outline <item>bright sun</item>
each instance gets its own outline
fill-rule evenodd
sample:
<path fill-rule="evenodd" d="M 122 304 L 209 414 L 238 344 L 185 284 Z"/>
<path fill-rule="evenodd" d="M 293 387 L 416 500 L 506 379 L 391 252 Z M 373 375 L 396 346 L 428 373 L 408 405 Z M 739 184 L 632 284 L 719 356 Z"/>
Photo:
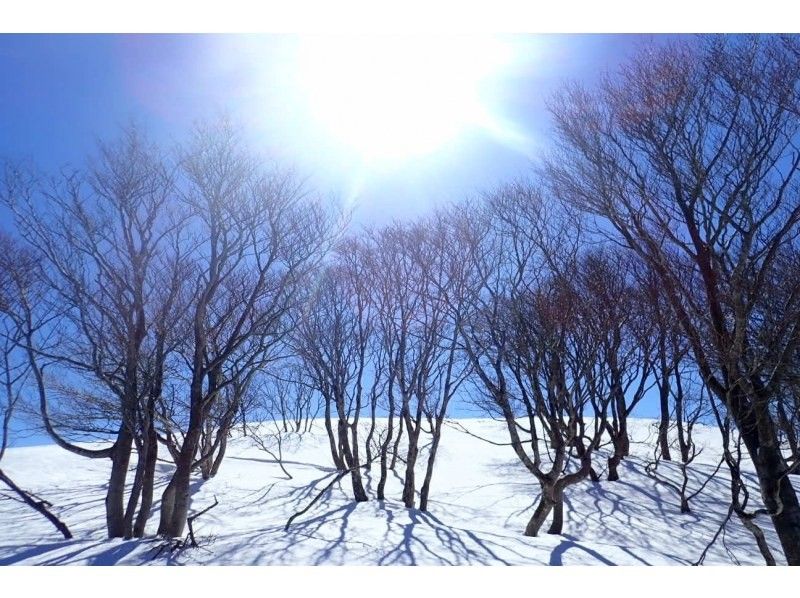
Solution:
<path fill-rule="evenodd" d="M 508 47 L 493 38 L 464 36 L 454 37 L 393 36 L 323 36 L 304 39 L 299 48 L 297 70 L 311 118 L 330 135 L 368 162 L 397 161 L 428 153 L 444 145 L 471 127 L 491 127 L 493 118 L 488 105 L 487 83 L 491 76 L 498 73 L 510 59 Z"/>

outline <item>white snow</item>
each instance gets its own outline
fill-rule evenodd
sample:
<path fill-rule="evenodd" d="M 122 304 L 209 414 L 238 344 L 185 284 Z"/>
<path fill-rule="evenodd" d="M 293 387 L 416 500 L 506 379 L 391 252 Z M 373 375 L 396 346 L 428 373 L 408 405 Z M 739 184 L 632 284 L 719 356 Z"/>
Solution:
<path fill-rule="evenodd" d="M 201 547 L 156 555 L 162 541 L 153 537 L 158 524 L 158 500 L 173 466 L 159 461 L 154 510 L 148 525 L 149 539 L 128 541 L 105 539 L 104 500 L 109 461 L 80 458 L 53 445 L 8 449 L 1 467 L 20 485 L 53 503 L 53 510 L 69 526 L 76 538 L 66 542 L 44 518 L 12 498 L 10 492 L 0 488 L 0 564 L 276 564 L 287 565 L 338 564 L 395 565 L 537 564 L 624 565 L 688 564 L 696 560 L 727 514 L 729 489 L 725 466 L 692 503 L 692 514 L 680 514 L 677 495 L 645 474 L 644 466 L 652 453 L 652 421 L 631 420 L 632 454 L 620 467 L 620 481 L 594 484 L 588 480 L 567 490 L 564 535 L 529 538 L 521 534 L 537 501 L 538 486 L 508 446 L 495 446 L 446 426 L 433 479 L 429 513 L 406 509 L 401 502 L 400 463 L 397 473 L 390 472 L 386 502 L 374 499 L 379 467 L 365 474 L 370 502 L 355 504 L 347 476 L 285 532 L 286 519 L 307 505 L 333 475 L 328 442 L 321 425 L 284 451 L 285 466 L 294 477 L 288 481 L 277 465 L 245 436 L 233 439 L 217 477 L 204 483 L 195 478 L 192 511 L 200 511 L 218 498 L 219 505 L 196 520 L 195 532 Z M 764 564 L 749 533 L 734 519 L 709 553 L 705 564 L 731 564 L 731 554 L 742 564 Z M 718 430 L 699 427 L 695 434 L 706 448 L 693 465 L 693 489 L 719 464 Z M 464 419 L 458 422 L 475 434 L 507 443 L 502 424 L 488 420 Z M 781 552 L 768 519 L 759 520 L 778 559 Z M 658 470 L 678 480 L 677 466 L 663 462 Z M 422 451 L 418 477 L 421 484 L 427 452 Z M 748 479 L 754 480 L 751 468 L 746 468 Z M 595 466 L 604 473 L 602 458 Z M 751 496 L 757 502 L 758 494 L 754 487 Z"/>

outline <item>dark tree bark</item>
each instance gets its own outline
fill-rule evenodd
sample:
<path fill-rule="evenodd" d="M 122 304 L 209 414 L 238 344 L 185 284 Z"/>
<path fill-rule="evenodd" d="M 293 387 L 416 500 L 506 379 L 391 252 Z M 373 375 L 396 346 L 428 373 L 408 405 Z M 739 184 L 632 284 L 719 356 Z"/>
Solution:
<path fill-rule="evenodd" d="M 740 38 L 713 36 L 651 48 L 631 58 L 617 80 L 607 79 L 591 90 L 575 87 L 565 90 L 550 104 L 556 123 L 558 151 L 542 172 L 554 194 L 575 208 L 598 217 L 657 274 L 662 294 L 710 391 L 725 404 L 742 436 L 758 475 L 761 492 L 789 564 L 800 565 L 800 513 L 797 496 L 788 480 L 786 464 L 777 441 L 777 427 L 770 410 L 790 373 L 800 339 L 795 323 L 800 315 L 797 235 L 800 230 L 800 206 L 796 191 L 800 178 L 800 159 L 795 142 L 800 129 L 800 68 L 794 39 L 752 35 Z"/>

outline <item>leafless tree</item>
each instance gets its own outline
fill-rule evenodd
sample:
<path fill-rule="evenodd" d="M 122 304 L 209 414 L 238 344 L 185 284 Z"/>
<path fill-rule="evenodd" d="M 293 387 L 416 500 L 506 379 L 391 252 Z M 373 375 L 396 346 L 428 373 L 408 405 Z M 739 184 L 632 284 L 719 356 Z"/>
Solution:
<path fill-rule="evenodd" d="M 711 407 L 708 392 L 701 380 L 696 379 L 696 373 L 691 372 L 687 367 L 675 373 L 674 385 L 670 386 L 674 407 L 670 417 L 671 425 L 666 432 L 670 433 L 674 431 L 674 439 L 668 438 L 669 446 L 673 448 L 677 445 L 679 456 L 677 467 L 680 472 L 681 478 L 679 483 L 657 472 L 663 456 L 663 448 L 659 442 L 654 449 L 653 460 L 645 466 L 646 473 L 660 484 L 669 488 L 678 495 L 681 513 L 691 513 L 690 501 L 700 494 L 716 475 L 723 462 L 722 459 L 714 471 L 693 491 L 689 487 L 691 479 L 689 474 L 691 465 L 704 449 L 698 446 L 694 438 L 695 426 L 711 415 Z"/>
<path fill-rule="evenodd" d="M 747 508 L 750 498 L 750 493 L 741 470 L 742 456 L 742 435 L 736 433 L 731 420 L 723 404 L 718 405 L 711 396 L 710 405 L 722 435 L 723 460 L 727 465 L 730 476 L 730 484 L 731 500 L 727 515 L 715 535 L 709 543 L 695 564 L 702 564 L 708 550 L 723 531 L 734 513 L 752 535 L 766 564 L 773 567 L 777 564 L 761 527 L 757 524 L 756 520 L 759 515 L 768 515 L 769 510 L 761 508 L 748 513 Z M 732 559 L 738 564 L 733 554 L 728 551 Z"/>
<path fill-rule="evenodd" d="M 160 343 L 149 343 L 162 285 L 170 286 L 162 254 L 179 217 L 168 210 L 173 185 L 167 161 L 132 127 L 113 145 L 100 144 L 98 158 L 83 172 L 69 172 L 51 181 L 9 166 L 6 170 L 4 199 L 15 215 L 17 231 L 41 262 L 42 282 L 36 304 L 27 299 L 20 305 L 19 322 L 23 325 L 24 343 L 37 387 L 44 427 L 59 446 L 85 457 L 110 458 L 112 463 L 106 499 L 107 530 L 110 537 L 131 537 L 140 486 L 138 482 L 125 507 L 125 485 L 133 446 L 152 446 L 152 438 L 143 427 L 152 393 L 151 383 L 159 374 L 142 368 L 153 364 L 147 351 Z M 62 384 L 60 406 L 79 416 L 98 423 L 90 430 L 115 439 L 106 449 L 86 449 L 75 444 L 57 432 L 48 412 L 48 386 L 44 371 L 46 367 L 67 369 L 84 382 L 71 390 Z M 146 456 L 141 453 L 139 480 L 143 479 Z M 141 510 L 141 531 L 150 507 Z"/>
<path fill-rule="evenodd" d="M 359 252 L 354 241 L 346 241 L 338 248 L 337 255 L 320 275 L 297 328 L 296 341 L 297 352 L 315 389 L 322 396 L 325 406 L 325 422 L 335 466 L 341 471 L 349 471 L 355 500 L 361 502 L 369 500 L 362 482 L 359 431 L 360 416 L 367 399 L 370 372 L 372 368 L 373 330 L 373 311 L 369 302 L 365 265 L 358 257 Z"/>
<path fill-rule="evenodd" d="M 800 127 L 800 63 L 781 38 L 752 36 L 744 38 L 714 37 L 648 48 L 591 91 L 573 84 L 552 101 L 558 148 L 544 170 L 553 193 L 603 222 L 598 232 L 612 235 L 632 249 L 654 270 L 708 389 L 727 407 L 758 474 L 762 494 L 789 564 L 800 564 L 800 504 L 790 481 L 772 410 L 800 341 L 800 281 L 787 281 L 781 273 L 791 270 L 800 232 L 799 155 L 796 144 Z"/>
<path fill-rule="evenodd" d="M 331 218 L 320 206 L 306 197 L 301 184 L 290 172 L 267 170 L 246 150 L 231 125 L 223 124 L 198 127 L 187 149 L 182 152 L 179 196 L 189 213 L 188 233 L 193 251 L 194 272 L 192 302 L 188 310 L 192 329 L 181 349 L 189 382 L 187 408 L 180 419 L 183 433 L 175 471 L 162 496 L 159 533 L 171 537 L 182 536 L 190 501 L 189 479 L 196 462 L 203 430 L 210 414 L 226 388 L 280 353 L 288 332 L 289 314 L 298 307 L 298 293 L 325 254 L 330 236 Z"/>
<path fill-rule="evenodd" d="M 376 332 L 384 358 L 389 417 L 387 433 L 381 446 L 381 475 L 378 486 L 378 497 L 383 498 L 386 475 L 399 457 L 405 465 L 402 501 L 409 508 L 415 507 L 417 490 L 416 467 L 420 453 L 420 439 L 430 434 L 430 443 L 424 479 L 420 491 L 420 509 L 427 510 L 431 482 L 444 419 L 450 402 L 464 378 L 466 363 L 458 349 L 458 321 L 463 293 L 455 286 L 461 282 L 455 274 L 459 259 L 448 248 L 450 237 L 449 223 L 442 213 L 429 219 L 409 224 L 394 224 L 372 232 L 371 240 L 372 301 L 376 312 Z M 403 432 L 405 436 L 405 455 L 400 457 L 400 443 Z M 400 419 L 396 433 L 393 425 L 395 415 Z"/>
<path fill-rule="evenodd" d="M 585 300 L 599 320 L 600 325 L 595 331 L 603 357 L 608 367 L 603 370 L 607 378 L 604 385 L 611 393 L 608 418 L 605 423 L 606 432 L 610 438 L 613 451 L 608 460 L 608 481 L 619 480 L 618 467 L 621 461 L 629 455 L 630 445 L 627 421 L 634 409 L 642 400 L 651 386 L 655 340 L 653 325 L 648 310 L 642 308 L 646 303 L 633 275 L 634 265 L 630 256 L 618 249 L 588 252 L 581 262 L 588 293 Z"/>
<path fill-rule="evenodd" d="M 610 394 L 604 383 L 607 364 L 603 359 L 598 333 L 606 333 L 609 327 L 600 313 L 593 309 L 589 281 L 580 268 L 577 251 L 580 230 L 575 220 L 549 206 L 537 189 L 523 182 L 500 189 L 486 200 L 482 213 L 475 213 L 473 225 L 466 233 L 472 240 L 469 255 L 474 271 L 472 280 L 478 284 L 471 295 L 471 307 L 461 327 L 464 348 L 486 401 L 482 404 L 506 423 L 512 448 L 523 465 L 538 481 L 542 491 L 538 505 L 524 533 L 535 537 L 548 517 L 553 514 L 549 533 L 562 533 L 565 489 L 589 476 L 593 455 L 603 435 Z"/>
<path fill-rule="evenodd" d="M 4 232 L 0 231 L 0 365 L 3 373 L 2 384 L 3 389 L 2 408 L 0 408 L 0 463 L 10 442 L 10 426 L 15 410 L 21 402 L 23 391 L 30 373 L 30 366 L 22 344 L 23 336 L 18 325 L 19 310 L 18 305 L 22 298 L 18 293 L 23 292 L 29 287 L 27 282 L 35 269 L 35 256 Z M 51 510 L 53 505 L 18 486 L 9 475 L 0 468 L 0 479 L 14 494 L 18 499 L 48 519 L 66 539 L 72 539 L 72 534 L 69 529 Z"/>
<path fill-rule="evenodd" d="M 284 463 L 284 447 L 288 444 L 296 444 L 304 434 L 310 430 L 313 418 L 320 409 L 312 385 L 306 380 L 302 367 L 298 364 L 288 365 L 280 362 L 274 370 L 260 372 L 251 386 L 245 400 L 247 411 L 255 419 L 253 423 L 247 426 L 248 434 L 252 443 L 265 452 L 277 463 L 288 479 L 292 478 Z"/>
<path fill-rule="evenodd" d="M 459 338 L 461 322 L 467 309 L 468 287 L 468 265 L 461 250 L 467 248 L 458 242 L 461 223 L 451 211 L 441 210 L 421 223 L 424 227 L 424 239 L 412 248 L 420 273 L 424 302 L 439 312 L 436 318 L 432 318 L 428 333 L 432 345 L 429 358 L 419 375 L 420 392 L 418 400 L 422 405 L 422 410 L 428 425 L 426 432 L 430 434 L 430 442 L 424 480 L 420 488 L 420 511 L 427 511 L 428 502 L 437 453 L 441 440 L 443 425 L 450 403 L 471 371 L 471 364 L 460 348 Z"/>

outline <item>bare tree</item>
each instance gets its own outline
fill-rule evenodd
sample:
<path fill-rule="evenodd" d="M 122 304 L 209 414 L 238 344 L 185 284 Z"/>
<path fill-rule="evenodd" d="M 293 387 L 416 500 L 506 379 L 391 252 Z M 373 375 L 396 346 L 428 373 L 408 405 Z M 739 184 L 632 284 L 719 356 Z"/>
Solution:
<path fill-rule="evenodd" d="M 182 417 L 183 438 L 176 461 L 176 469 L 162 496 L 159 533 L 171 537 L 182 536 L 188 511 L 190 474 L 195 464 L 202 434 L 210 413 L 226 388 L 238 378 L 225 374 L 234 371 L 244 375 L 279 353 L 287 335 L 290 312 L 297 308 L 298 289 L 306 282 L 325 252 L 329 237 L 330 219 L 318 205 L 305 199 L 301 184 L 289 172 L 267 171 L 247 152 L 230 125 L 200 126 L 181 158 L 180 198 L 191 216 L 187 228 L 193 249 L 194 272 L 192 302 L 190 307 L 191 333 L 181 349 L 189 382 L 187 408 Z"/>
<path fill-rule="evenodd" d="M 409 224 L 395 224 L 373 232 L 371 239 L 373 302 L 376 312 L 376 331 L 385 361 L 386 390 L 389 414 L 388 429 L 381 447 L 381 476 L 378 486 L 378 497 L 383 498 L 387 470 L 393 468 L 398 457 L 405 463 L 402 501 L 409 508 L 415 507 L 417 489 L 416 468 L 420 453 L 420 440 L 424 434 L 431 437 L 425 474 L 420 492 L 420 508 L 426 511 L 437 451 L 441 439 L 442 425 L 450 402 L 464 378 L 465 363 L 458 348 L 458 316 L 462 293 L 455 288 L 458 280 L 453 274 L 456 264 L 453 254 L 444 252 L 448 242 L 449 224 L 441 213 L 428 221 Z M 400 442 L 405 433 L 405 456 L 400 458 Z M 401 418 L 395 435 L 394 416 Z"/>
<path fill-rule="evenodd" d="M 276 370 L 260 372 L 254 381 L 245 399 L 248 413 L 256 418 L 257 425 L 253 424 L 249 425 L 249 438 L 261 450 L 265 452 L 277 463 L 288 479 L 293 479 L 283 462 L 284 446 L 288 443 L 296 443 L 310 428 L 314 414 L 311 410 L 315 404 L 318 413 L 319 406 L 315 400 L 315 394 L 312 386 L 305 378 L 303 371 L 299 364 L 286 365 L 282 363 Z"/>
<path fill-rule="evenodd" d="M 588 292 L 585 300 L 601 323 L 601 327 L 596 330 L 599 348 L 608 367 L 603 370 L 608 379 L 604 382 L 611 394 L 608 417 L 605 423 L 605 428 L 614 451 L 608 460 L 608 481 L 619 480 L 618 467 L 622 460 L 629 455 L 630 445 L 627 422 L 630 415 L 652 385 L 653 354 L 655 341 L 649 312 L 641 307 L 646 303 L 633 275 L 634 265 L 630 256 L 617 249 L 611 250 L 607 249 L 586 254 L 583 258 L 582 266 Z"/>
<path fill-rule="evenodd" d="M 0 412 L 0 463 L 10 442 L 10 426 L 15 410 L 21 401 L 24 387 L 30 374 L 30 368 L 25 351 L 21 345 L 23 337 L 18 325 L 20 293 L 25 291 L 29 286 L 27 282 L 35 269 L 35 256 L 4 232 L 0 231 L 0 366 L 3 372 L 2 385 L 3 389 L 2 408 Z M 72 534 L 67 526 L 50 510 L 53 505 L 18 486 L 9 475 L 0 468 L 0 479 L 22 502 L 38 512 L 52 523 L 65 539 L 72 539 Z"/>
<path fill-rule="evenodd" d="M 372 361 L 373 336 L 373 315 L 366 286 L 365 265 L 358 257 L 358 249 L 352 240 L 339 247 L 335 261 L 329 263 L 320 275 L 297 330 L 296 340 L 297 350 L 315 389 L 322 397 L 325 404 L 325 423 L 329 438 L 333 461 L 339 471 L 349 471 L 355 500 L 361 502 L 368 500 L 362 481 L 359 433 L 360 416 L 367 398 L 367 388 Z"/>
<path fill-rule="evenodd" d="M 100 145 L 98 159 L 84 172 L 67 173 L 52 182 L 30 176 L 9 166 L 6 171 L 5 203 L 14 211 L 18 232 L 41 262 L 42 294 L 35 304 L 26 298 L 18 317 L 24 331 L 24 342 L 38 390 L 44 427 L 58 445 L 82 456 L 111 459 L 112 464 L 106 498 L 107 529 L 110 537 L 130 537 L 140 489 L 138 484 L 125 507 L 125 485 L 133 446 L 143 447 L 147 435 L 141 415 L 152 395 L 149 381 L 158 377 L 158 372 L 141 370 L 148 362 L 146 342 L 153 328 L 152 318 L 161 285 L 169 285 L 169 274 L 165 278 L 160 256 L 176 224 L 168 206 L 172 191 L 171 176 L 164 158 L 132 127 L 117 144 Z M 91 390 L 62 388 L 60 405 L 71 404 L 76 410 L 72 421 L 85 420 L 84 416 L 103 424 L 90 430 L 115 439 L 106 449 L 86 449 L 75 444 L 58 433 L 48 413 L 48 391 L 44 371 L 48 367 L 66 368 L 80 376 Z M 146 520 L 147 504 L 141 516 Z"/>
<path fill-rule="evenodd" d="M 762 497 L 770 513 L 789 564 L 800 564 L 800 502 L 789 480 L 772 409 L 800 340 L 800 281 L 770 284 L 792 268 L 800 225 L 799 177 L 800 155 L 795 146 L 800 128 L 800 63 L 779 38 L 753 36 L 745 38 L 714 37 L 646 49 L 593 91 L 571 85 L 552 102 L 559 150 L 544 170 L 553 194 L 602 219 L 601 232 L 614 235 L 632 249 L 654 270 L 707 387 L 727 407 L 758 473 Z M 772 311 L 775 293 L 780 293 L 781 310 Z"/>
<path fill-rule="evenodd" d="M 657 442 L 660 460 L 672 461 L 671 444 L 669 436 L 673 414 L 677 419 L 676 424 L 679 437 L 683 437 L 683 421 L 681 416 L 683 396 L 680 375 L 686 361 L 689 347 L 675 322 L 669 303 L 661 292 L 658 275 L 644 264 L 639 264 L 636 270 L 636 277 L 642 300 L 642 307 L 650 323 L 653 336 L 652 377 L 658 391 L 660 413 Z M 681 459 L 685 462 L 687 445 L 681 440 Z"/>
<path fill-rule="evenodd" d="M 592 302 L 586 279 L 577 262 L 578 227 L 570 229 L 575 221 L 549 207 L 537 190 L 522 182 L 499 190 L 487 199 L 482 213 L 475 213 L 472 229 L 465 233 L 472 239 L 469 254 L 472 263 L 474 287 L 470 309 L 461 327 L 464 348 L 486 401 L 482 405 L 505 422 L 513 450 L 526 469 L 538 480 L 542 493 L 524 534 L 534 537 L 552 512 L 551 534 L 562 533 L 565 489 L 590 475 L 593 452 L 598 448 L 603 434 L 610 393 L 604 385 L 603 371 L 607 366 L 600 351 L 599 334 L 609 330 L 601 314 L 591 309 Z"/>
<path fill-rule="evenodd" d="M 712 396 L 710 404 L 722 435 L 723 460 L 728 467 L 730 475 L 730 484 L 731 500 L 727 516 L 723 521 L 718 531 L 701 555 L 696 564 L 701 564 L 707 551 L 730 520 L 734 513 L 747 530 L 752 534 L 762 556 L 768 566 L 775 566 L 776 562 L 762 529 L 756 522 L 756 518 L 760 515 L 765 515 L 769 513 L 767 509 L 757 509 L 751 512 L 746 511 L 751 496 L 741 471 L 742 455 L 742 434 L 736 434 L 733 428 L 731 419 L 725 410 L 724 405 L 717 405 Z M 732 559 L 738 563 L 733 555 L 728 551 Z"/>
<path fill-rule="evenodd" d="M 451 212 L 439 211 L 421 224 L 425 227 L 425 239 L 412 248 L 421 274 L 422 292 L 427 303 L 440 312 L 429 334 L 433 345 L 428 362 L 420 374 L 420 400 L 431 438 L 424 479 L 420 489 L 420 511 L 427 511 L 428 502 L 437 453 L 441 440 L 442 428 L 450 403 L 471 371 L 471 364 L 460 348 L 460 326 L 467 307 L 468 283 L 467 276 L 468 264 L 461 251 L 466 247 L 458 242 L 460 223 L 457 217 L 451 219 Z"/>
<path fill-rule="evenodd" d="M 681 513 L 691 513 L 690 501 L 700 494 L 716 475 L 723 462 L 722 459 L 714 471 L 694 490 L 690 491 L 690 466 L 703 451 L 694 440 L 694 427 L 712 413 L 707 390 L 701 380 L 697 380 L 691 371 L 687 368 L 675 373 L 674 386 L 670 386 L 674 407 L 671 416 L 671 424 L 667 432 L 675 432 L 674 439 L 668 439 L 669 445 L 674 449 L 676 443 L 680 457 L 677 466 L 681 476 L 679 484 L 657 472 L 663 456 L 663 448 L 660 442 L 655 447 L 653 460 L 645 466 L 646 473 L 660 484 L 669 488 L 677 494 Z"/>

